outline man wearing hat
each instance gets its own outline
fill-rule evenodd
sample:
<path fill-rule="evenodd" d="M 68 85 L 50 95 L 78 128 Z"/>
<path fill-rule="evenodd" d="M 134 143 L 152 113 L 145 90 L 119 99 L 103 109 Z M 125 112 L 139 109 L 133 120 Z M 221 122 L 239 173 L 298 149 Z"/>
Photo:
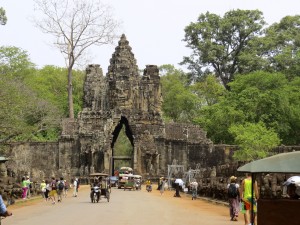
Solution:
<path fill-rule="evenodd" d="M 237 179 L 237 177 L 233 176 L 230 177 L 230 182 L 227 186 L 228 198 L 229 203 L 230 215 L 231 221 L 236 221 L 238 220 L 239 210 L 239 199 L 240 201 L 239 192 L 239 184 L 236 183 Z"/>

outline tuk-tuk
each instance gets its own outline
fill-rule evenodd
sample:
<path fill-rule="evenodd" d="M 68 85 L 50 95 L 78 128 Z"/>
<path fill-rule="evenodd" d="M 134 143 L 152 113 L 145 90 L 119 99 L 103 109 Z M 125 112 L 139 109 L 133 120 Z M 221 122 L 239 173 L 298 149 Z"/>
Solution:
<path fill-rule="evenodd" d="M 124 177 L 122 178 L 125 178 L 124 188 L 124 192 L 126 189 L 132 190 L 135 190 L 135 186 L 134 175 L 130 174 L 128 174 Z"/>
<path fill-rule="evenodd" d="M 110 188 L 109 183 L 109 175 L 104 173 L 93 173 L 89 175 L 89 180 L 91 188 L 91 192 L 90 196 L 91 198 L 91 202 L 93 203 L 97 201 L 101 200 L 101 196 L 104 196 L 107 200 L 108 203 L 110 199 L 110 195 L 109 188 Z M 97 198 L 95 199 L 95 191 L 96 193 L 99 188 L 99 198 Z"/>
<path fill-rule="evenodd" d="M 134 176 L 135 190 L 141 190 L 142 178 L 142 176 L 140 175 L 132 175 Z"/>

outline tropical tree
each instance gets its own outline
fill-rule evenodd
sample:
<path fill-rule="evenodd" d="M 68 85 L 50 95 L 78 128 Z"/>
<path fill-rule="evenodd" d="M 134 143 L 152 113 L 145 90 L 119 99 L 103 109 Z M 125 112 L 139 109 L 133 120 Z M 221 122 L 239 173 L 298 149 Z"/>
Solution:
<path fill-rule="evenodd" d="M 197 80 L 197 76 L 202 76 L 209 71 L 219 78 L 226 89 L 229 89 L 228 83 L 233 81 L 235 75 L 239 73 L 243 73 L 243 68 L 241 63 L 240 65 L 240 57 L 243 56 L 243 60 L 247 59 L 252 61 L 252 57 L 246 57 L 245 52 L 251 52 L 249 42 L 259 36 L 263 33 L 262 29 L 265 24 L 261 12 L 257 10 L 241 10 L 232 10 L 226 13 L 223 18 L 217 15 L 208 12 L 199 16 L 197 22 L 192 23 L 185 28 L 185 36 L 184 41 L 187 42 L 187 47 L 192 48 L 192 54 L 188 57 L 184 57 L 182 64 L 188 65 L 188 68 L 194 76 L 194 80 Z"/>
<path fill-rule="evenodd" d="M 37 80 L 31 83 L 29 81 L 36 77 L 39 71 L 34 68 L 34 64 L 30 60 L 26 51 L 12 46 L 2 46 L 0 49 L 0 128 L 0 143 L 4 143 L 11 140 L 53 140 L 57 139 L 59 130 L 60 129 L 59 125 L 62 115 L 59 111 L 58 107 L 50 102 L 47 97 L 43 95 L 47 89 L 43 84 Z M 37 86 L 44 90 L 37 92 Z M 53 84 L 54 86 L 57 80 L 53 80 Z"/>
<path fill-rule="evenodd" d="M 45 100 L 38 97 L 35 92 L 34 92 L 20 80 L 2 76 L 0 80 L 0 143 L 4 143 L 13 140 L 42 140 L 57 139 L 58 128 L 60 122 L 60 118 L 57 113 L 57 108 Z"/>
<path fill-rule="evenodd" d="M 276 132 L 271 129 L 267 129 L 264 124 L 264 123 L 260 122 L 255 124 L 254 123 L 238 124 L 234 125 L 229 128 L 229 132 L 234 136 L 235 144 L 239 146 L 239 151 L 235 152 L 233 157 L 238 160 L 243 161 L 251 161 L 267 157 L 269 152 L 275 147 L 280 146 L 280 140 Z"/>
<path fill-rule="evenodd" d="M 278 134 L 283 144 L 298 144 L 300 139 L 298 134 L 300 130 L 300 105 L 300 85 L 299 78 L 289 82 L 285 75 L 278 73 L 271 73 L 260 71 L 246 75 L 240 75 L 236 76 L 234 81 L 229 84 L 232 90 L 219 99 L 219 102 L 211 106 L 202 107 L 197 118 L 194 120 L 198 123 L 207 131 L 210 138 L 217 143 L 226 143 L 230 144 L 234 143 L 232 133 L 229 133 L 229 127 L 238 124 L 255 123 L 263 122 L 267 129 L 272 130 Z"/>
<path fill-rule="evenodd" d="M 35 66 L 31 61 L 27 52 L 27 51 L 24 50 L 20 48 L 13 46 L 0 46 L 0 76 L 4 75 L 7 76 L 18 77 L 20 78 L 25 76 L 28 74 L 32 73 L 32 69 L 33 71 Z"/>
<path fill-rule="evenodd" d="M 68 117 L 68 109 L 67 100 L 68 98 L 66 90 L 67 77 L 64 75 L 67 73 L 67 69 L 65 68 L 47 65 L 41 69 L 36 71 L 33 75 L 27 77 L 25 81 L 27 85 L 31 87 L 41 98 L 46 99 L 52 104 L 56 106 L 59 110 L 61 115 L 60 117 Z M 82 110 L 83 96 L 83 86 L 85 75 L 84 71 L 78 70 L 73 70 L 73 85 L 74 113 L 77 117 L 78 112 Z"/>
<path fill-rule="evenodd" d="M 198 102 L 199 98 L 188 88 L 186 76 L 183 71 L 177 69 L 172 65 L 164 65 L 160 67 L 160 69 L 162 75 L 161 79 L 162 89 L 163 103 L 162 107 L 163 111 L 163 116 L 165 120 L 171 120 L 175 122 L 188 122 L 192 121 L 193 117 L 194 117 L 195 111 L 199 105 L 200 101 Z"/>
<path fill-rule="evenodd" d="M 260 38 L 259 41 L 262 42 L 258 45 L 255 45 L 260 47 L 259 52 L 258 50 L 261 59 L 266 59 L 268 63 L 267 69 L 270 71 L 280 72 L 286 75 L 289 80 L 293 79 L 294 77 L 299 76 L 300 72 L 300 15 L 294 16 L 287 16 L 281 19 L 279 23 L 275 23 L 267 28 L 265 36 Z"/>
<path fill-rule="evenodd" d="M 5 25 L 7 21 L 6 13 L 4 9 L 1 7 L 0 8 L 0 23 L 1 25 Z"/>
<path fill-rule="evenodd" d="M 200 101 L 201 99 L 202 104 L 200 105 L 212 105 L 218 102 L 219 102 L 220 97 L 221 97 L 227 92 L 219 81 L 214 75 L 210 74 L 204 78 L 204 80 L 196 82 L 192 85 L 190 87 L 194 94 L 195 93 L 198 97 Z"/>
<path fill-rule="evenodd" d="M 66 61 L 68 72 L 68 95 L 69 117 L 74 118 L 73 94 L 72 71 L 74 65 L 79 63 L 82 59 L 88 48 L 93 45 L 99 46 L 111 43 L 118 37 L 115 34 L 118 24 L 111 16 L 109 7 L 96 0 L 84 1 L 86 0 L 71 0 L 67 1 L 53 0 L 35 0 L 36 8 L 44 15 L 35 20 L 35 24 L 40 28 L 42 32 L 52 35 L 55 39 L 54 45 L 59 49 L 64 56 Z"/>

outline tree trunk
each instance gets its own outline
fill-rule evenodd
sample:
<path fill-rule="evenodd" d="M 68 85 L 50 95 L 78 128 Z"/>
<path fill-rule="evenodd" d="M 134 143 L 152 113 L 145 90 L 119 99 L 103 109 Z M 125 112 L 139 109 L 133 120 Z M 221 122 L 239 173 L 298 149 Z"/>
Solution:
<path fill-rule="evenodd" d="M 73 94 L 72 77 L 72 67 L 68 67 L 68 99 L 69 113 L 69 117 L 70 119 L 74 119 L 74 115 L 73 98 Z"/>

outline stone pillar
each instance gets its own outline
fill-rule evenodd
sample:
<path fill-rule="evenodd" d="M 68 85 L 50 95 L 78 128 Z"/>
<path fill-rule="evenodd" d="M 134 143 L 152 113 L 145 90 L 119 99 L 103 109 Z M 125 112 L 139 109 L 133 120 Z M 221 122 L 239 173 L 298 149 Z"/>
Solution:
<path fill-rule="evenodd" d="M 141 171 L 141 165 L 138 164 L 138 158 L 137 160 L 138 156 L 137 152 L 139 151 L 139 150 L 138 146 L 135 145 L 134 148 L 133 153 L 134 151 L 133 156 L 133 160 L 132 158 L 133 162 L 133 169 L 135 174 L 135 172 L 140 173 Z"/>
<path fill-rule="evenodd" d="M 111 158 L 109 153 L 108 152 L 104 152 L 104 171 L 109 172 L 110 166 L 110 158 Z M 111 153 L 111 150 L 110 151 Z"/>

